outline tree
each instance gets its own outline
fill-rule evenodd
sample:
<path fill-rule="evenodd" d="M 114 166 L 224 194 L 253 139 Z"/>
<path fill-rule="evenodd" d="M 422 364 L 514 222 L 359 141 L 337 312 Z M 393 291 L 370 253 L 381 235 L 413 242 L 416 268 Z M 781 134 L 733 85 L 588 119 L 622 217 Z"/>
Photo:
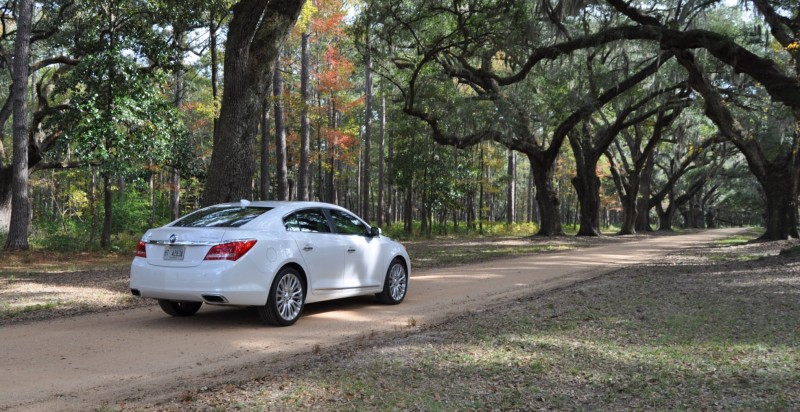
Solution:
<path fill-rule="evenodd" d="M 214 132 L 214 146 L 202 200 L 205 205 L 248 198 L 255 167 L 254 150 L 262 102 L 273 76 L 273 72 L 282 44 L 297 20 L 306 0 L 241 0 L 232 7 L 233 16 L 229 24 L 225 50 L 223 93 L 219 122 Z"/>
<path fill-rule="evenodd" d="M 309 200 L 309 163 L 310 141 L 310 129 L 308 105 L 309 99 L 309 82 L 310 72 L 309 39 L 310 35 L 305 29 L 301 36 L 301 86 L 300 90 L 301 98 L 301 125 L 300 140 L 301 144 L 300 153 L 300 162 L 297 177 L 297 199 L 303 201 Z"/>
<path fill-rule="evenodd" d="M 275 135 L 276 170 L 277 184 L 276 199 L 284 201 L 289 200 L 289 191 L 286 142 L 286 131 L 284 109 L 284 93 L 283 80 L 281 71 L 280 60 L 276 60 L 273 76 L 273 83 L 272 88 L 274 101 Z"/>
<path fill-rule="evenodd" d="M 86 164 L 95 164 L 99 169 L 103 185 L 104 214 L 101 246 L 107 248 L 111 245 L 113 190 L 115 179 L 123 180 L 127 174 L 145 164 L 164 161 L 172 150 L 173 136 L 182 134 L 182 122 L 177 119 L 177 107 L 166 96 L 167 73 L 161 70 L 175 60 L 175 49 L 170 47 L 168 39 L 153 32 L 153 26 L 162 23 L 158 8 L 141 9 L 138 2 L 95 3 L 85 2 L 77 10 L 86 29 L 81 38 L 75 40 L 74 48 L 83 56 L 69 73 L 59 82 L 56 93 L 67 101 L 63 110 L 49 122 L 62 129 L 63 137 L 58 143 L 63 148 L 69 147 L 77 158 Z M 131 10 L 136 10 L 135 18 L 126 18 Z M 142 66 L 139 59 L 147 59 L 149 66 Z"/>
<path fill-rule="evenodd" d="M 28 249 L 28 229 L 31 212 L 31 207 L 28 195 L 28 128 L 27 93 L 30 53 L 30 45 L 32 25 L 33 0 L 20 0 L 18 4 L 17 31 L 15 42 L 12 95 L 13 99 L 13 136 L 14 142 L 11 222 L 5 249 L 10 250 L 23 250 Z"/>
<path fill-rule="evenodd" d="M 377 208 L 376 215 L 377 227 L 382 226 L 386 218 L 386 209 L 385 194 L 386 190 L 385 171 L 385 166 L 386 162 L 385 155 L 386 129 L 386 97 L 383 93 L 383 85 L 381 84 L 380 102 L 379 111 L 379 119 L 378 170 Z"/>
<path fill-rule="evenodd" d="M 261 156 L 260 161 L 260 174 L 259 191 L 261 200 L 269 200 L 270 177 L 269 164 L 270 153 L 269 149 L 270 133 L 270 118 L 269 120 L 270 104 L 271 100 L 265 98 L 263 101 L 262 110 L 261 128 L 260 151 Z"/>
<path fill-rule="evenodd" d="M 692 106 L 689 113 L 685 114 L 675 124 L 671 139 L 663 139 L 662 143 L 654 152 L 652 161 L 654 172 L 653 185 L 649 191 L 642 187 L 642 194 L 650 196 L 648 202 L 640 202 L 641 210 L 649 211 L 654 208 L 659 218 L 657 231 L 671 231 L 675 213 L 700 191 L 705 183 L 716 176 L 721 164 L 727 159 L 736 155 L 723 145 L 719 144 L 722 137 L 710 129 L 713 125 L 708 125 L 706 119 Z"/>
<path fill-rule="evenodd" d="M 369 7 L 363 12 L 366 17 L 363 33 L 364 75 L 364 110 L 362 175 L 361 179 L 362 195 L 360 211 L 365 220 L 370 220 L 370 212 L 371 160 L 372 121 L 373 113 L 372 102 L 373 98 L 372 81 L 372 54 L 370 50 L 371 46 L 370 42 L 371 20 Z"/>
<path fill-rule="evenodd" d="M 61 70 L 66 70 L 75 63 L 74 59 L 63 53 L 56 38 L 61 34 L 64 23 L 72 14 L 74 9 L 72 0 L 49 2 L 37 16 L 37 21 L 32 23 L 31 45 L 44 43 L 48 46 L 43 48 L 48 54 L 29 56 L 30 59 L 39 59 L 29 64 L 29 75 L 42 71 L 50 71 L 53 66 L 60 66 Z M 37 87 L 39 105 L 31 117 L 30 131 L 26 148 L 28 155 L 28 173 L 32 173 L 42 159 L 42 153 L 50 148 L 57 138 L 53 135 L 45 136 L 40 138 L 36 136 L 38 129 L 47 116 L 57 111 L 59 106 L 52 107 L 48 104 L 47 97 L 48 88 L 41 86 L 46 78 L 57 77 L 45 75 L 40 77 Z M 12 117 L 14 96 L 12 87 L 0 110 L 0 231 L 5 231 L 9 228 L 12 201 L 13 161 L 8 166 L 4 161 L 6 156 L 3 143 L 5 123 Z M 16 43 L 16 30 L 13 25 L 5 24 L 0 32 L 0 41 L 6 41 L 13 38 Z M 0 61 L 3 67 L 13 68 L 12 56 L 7 53 L 8 48 L 2 47 L 0 51 Z M 12 20 L 13 16 L 5 16 L 6 12 L 12 13 L 13 8 L 3 9 L 3 21 Z M 29 218 L 25 217 L 27 226 Z M 13 51 L 17 47 L 11 47 Z"/>
<path fill-rule="evenodd" d="M 762 57 L 725 35 L 711 30 L 697 29 L 682 31 L 669 28 L 657 18 L 642 12 L 620 0 L 606 0 L 611 6 L 640 25 L 629 33 L 631 38 L 658 41 L 662 49 L 679 50 L 678 60 L 688 73 L 691 86 L 705 101 L 705 113 L 717 126 L 722 134 L 738 148 L 746 158 L 751 171 L 760 183 L 766 199 L 765 228 L 763 239 L 772 240 L 798 236 L 797 189 L 800 178 L 800 112 L 800 44 L 796 39 L 800 38 L 799 10 L 796 4 L 785 4 L 780 1 L 756 0 L 752 2 L 770 28 L 770 32 L 781 48 L 781 52 Z M 794 118 L 791 125 L 786 125 L 780 133 L 787 137 L 787 142 L 776 150 L 766 150 L 763 140 L 743 125 L 735 107 L 719 91 L 728 84 L 738 84 L 751 95 L 768 95 L 783 108 L 770 108 L 773 123 L 785 123 L 780 119 L 788 115 Z M 711 80 L 702 65 L 690 50 L 699 48 L 706 50 L 720 62 L 729 67 L 731 75 L 726 79 Z M 756 102 L 761 107 L 770 106 L 763 97 L 757 97 Z M 749 81 L 734 76 L 737 72 L 749 75 Z"/>
<path fill-rule="evenodd" d="M 612 89 L 614 93 L 607 96 L 616 100 L 616 117 L 611 120 L 606 119 L 606 114 L 600 112 L 594 115 L 602 121 L 588 119 L 583 122 L 583 127 L 575 128 L 568 136 L 575 159 L 575 176 L 571 181 L 576 191 L 580 205 L 580 226 L 577 236 L 596 236 L 600 234 L 600 181 L 597 175 L 597 166 L 600 159 L 625 130 L 647 120 L 659 111 L 651 107 L 654 100 L 658 106 L 665 100 L 663 96 L 675 91 L 676 87 L 668 87 L 637 95 L 632 93 L 627 99 L 617 98 L 622 92 L 629 91 L 652 75 L 672 57 L 669 53 L 659 56 L 653 61 L 631 76 L 616 84 Z M 629 58 L 623 58 L 622 72 L 627 73 L 631 68 L 626 66 L 631 63 Z M 599 85 L 594 84 L 591 88 L 603 88 Z M 610 101 L 609 97 L 599 101 L 603 102 Z M 596 126 L 592 123 L 599 123 L 603 126 Z M 597 82 L 590 78 L 590 82 Z M 590 64 L 593 59 L 589 59 Z"/>
<path fill-rule="evenodd" d="M 605 153 L 611 165 L 611 170 L 623 209 L 624 217 L 619 234 L 623 235 L 636 233 L 635 227 L 638 201 L 649 201 L 647 192 L 642 200 L 640 197 L 640 185 L 642 173 L 652 160 L 652 154 L 663 137 L 665 132 L 681 113 L 684 107 L 680 105 L 669 107 L 670 105 L 657 109 L 657 117 L 651 130 L 635 127 L 633 133 L 625 133 L 625 139 L 615 141 L 615 150 L 609 150 Z M 650 135 L 646 140 L 645 135 Z M 623 150 L 623 144 L 627 147 Z"/>
<path fill-rule="evenodd" d="M 173 79 L 172 86 L 175 106 L 181 111 L 185 111 L 186 97 L 188 93 L 187 86 L 187 75 L 189 71 L 189 65 L 184 56 L 188 51 L 203 59 L 203 51 L 208 48 L 211 55 L 211 91 L 212 99 L 216 102 L 217 95 L 216 84 L 217 69 L 216 42 L 218 22 L 216 16 L 225 16 L 231 0 L 190 0 L 178 2 L 167 2 L 162 13 L 165 21 L 170 21 L 171 47 L 177 51 L 172 69 Z M 181 215 L 181 189 L 182 178 L 190 178 L 197 175 L 197 168 L 191 166 L 192 155 L 187 152 L 187 136 L 178 134 L 175 138 L 175 148 L 180 150 L 175 150 L 167 163 L 171 167 L 169 179 L 169 203 L 172 221 Z M 190 43 L 193 33 L 197 33 L 199 29 L 208 30 L 208 42 L 197 42 L 201 44 L 199 52 L 197 46 Z"/>
<path fill-rule="evenodd" d="M 360 207 L 361 198 L 357 196 L 343 196 L 350 190 L 346 186 L 349 181 L 359 182 L 361 177 L 352 175 L 358 168 L 359 150 L 355 143 L 364 118 L 364 112 L 360 92 L 355 89 L 353 79 L 356 67 L 351 52 L 350 39 L 343 29 L 346 10 L 343 1 L 333 0 L 317 2 L 318 10 L 314 15 L 311 24 L 314 35 L 311 39 L 317 60 L 316 64 L 317 70 L 316 82 L 317 104 L 316 122 L 317 134 L 318 192 L 321 199 L 332 203 L 351 202 L 354 210 Z"/>
<path fill-rule="evenodd" d="M 385 5 L 378 14 L 384 29 L 378 37 L 383 43 L 384 61 L 389 61 L 398 69 L 384 68 L 385 72 L 404 96 L 404 112 L 418 118 L 429 126 L 433 139 L 439 143 L 464 148 L 490 139 L 529 156 L 541 222 L 538 234 L 547 236 L 563 234 L 557 190 L 553 183 L 555 164 L 564 141 L 572 130 L 609 102 L 655 71 L 667 57 L 627 81 L 620 81 L 603 90 L 580 89 L 574 75 L 572 61 L 564 57 L 570 53 L 624 39 L 627 31 L 612 28 L 578 37 L 573 37 L 573 28 L 561 23 L 539 18 L 539 10 L 528 2 L 503 2 L 474 0 L 468 7 L 446 6 L 407 8 L 392 3 Z M 581 19 L 570 16 L 575 25 L 574 31 L 581 34 L 586 27 L 607 26 L 606 21 L 581 24 Z M 576 109 L 564 116 L 563 108 L 567 102 Z M 556 42 L 564 36 L 568 40 Z"/>
<path fill-rule="evenodd" d="M 507 172 L 508 184 L 506 194 L 506 223 L 510 225 L 515 222 L 516 212 L 516 168 L 517 170 L 516 153 L 512 150 L 508 150 Z"/>

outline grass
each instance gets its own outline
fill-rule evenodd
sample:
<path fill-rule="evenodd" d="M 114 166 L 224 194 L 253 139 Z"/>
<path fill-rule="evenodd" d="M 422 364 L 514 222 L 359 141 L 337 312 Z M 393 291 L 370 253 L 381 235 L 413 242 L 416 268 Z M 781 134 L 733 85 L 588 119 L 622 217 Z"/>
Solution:
<path fill-rule="evenodd" d="M 544 243 L 538 244 L 523 240 L 506 244 L 489 242 L 469 243 L 444 243 L 438 246 L 429 242 L 409 242 L 405 244 L 407 248 L 415 269 L 422 269 L 458 265 L 512 257 L 518 257 L 530 254 L 573 249 L 579 246 L 574 244 L 564 243 Z"/>
<path fill-rule="evenodd" d="M 34 249 L 12 253 L 0 251 L 0 278 L 13 276 L 21 274 L 40 273 L 45 273 L 49 274 L 74 272 L 83 270 L 108 269 L 118 268 L 123 269 L 130 265 L 133 253 L 123 252 L 89 251 L 79 252 L 59 252 Z"/>
<path fill-rule="evenodd" d="M 158 410 L 205 410 L 231 407 L 240 410 L 413 410 L 436 411 L 465 410 L 797 410 L 800 406 L 800 292 L 800 262 L 762 252 L 760 261 L 741 260 L 738 255 L 759 255 L 756 244 L 748 244 L 753 234 L 743 241 L 732 239 L 709 248 L 682 251 L 659 262 L 626 269 L 591 281 L 463 316 L 389 341 L 368 342 L 362 347 L 323 351 L 301 368 L 273 371 L 260 380 L 196 394 L 192 401 L 158 406 Z M 708 255 L 729 255 L 727 259 L 708 259 Z"/>
<path fill-rule="evenodd" d="M 721 239 L 715 241 L 714 244 L 718 246 L 729 246 L 742 245 L 751 242 L 763 233 L 763 230 L 755 228 L 751 228 L 746 231 L 734 236 L 729 237 Z"/>
<path fill-rule="evenodd" d="M 128 287 L 128 269 L 132 256 L 128 253 L 98 252 L 57 252 L 37 250 L 29 250 L 15 253 L 0 252 L 0 325 L 5 323 L 58 317 L 114 308 L 122 308 L 134 306 L 142 303 L 131 297 Z"/>

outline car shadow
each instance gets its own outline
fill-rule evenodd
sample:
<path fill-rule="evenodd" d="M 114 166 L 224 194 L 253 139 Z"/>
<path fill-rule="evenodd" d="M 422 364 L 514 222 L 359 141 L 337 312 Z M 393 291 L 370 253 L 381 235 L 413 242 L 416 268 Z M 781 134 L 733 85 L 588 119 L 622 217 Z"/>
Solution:
<path fill-rule="evenodd" d="M 155 315 L 145 321 L 150 327 L 179 327 L 187 329 L 224 328 L 259 327 L 271 327 L 262 322 L 255 307 L 220 306 L 205 304 L 195 315 L 184 317 L 173 317 L 161 312 L 156 304 L 153 309 Z M 348 312 L 368 311 L 373 307 L 383 307 L 373 296 L 361 296 L 307 304 L 297 324 L 302 324 L 305 317 L 330 313 L 339 311 Z"/>

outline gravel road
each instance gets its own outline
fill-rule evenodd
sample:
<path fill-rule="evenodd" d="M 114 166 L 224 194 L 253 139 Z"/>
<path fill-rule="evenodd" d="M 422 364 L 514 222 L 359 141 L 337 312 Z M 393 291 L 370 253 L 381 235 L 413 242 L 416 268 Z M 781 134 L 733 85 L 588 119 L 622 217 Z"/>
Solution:
<path fill-rule="evenodd" d="M 20 324 L 0 327 L 0 410 L 90 410 L 105 404 L 145 405 L 179 396 L 188 389 L 260 377 L 269 368 L 295 363 L 324 348 L 356 340 L 409 332 L 425 324 L 440 322 L 450 316 L 496 305 L 530 293 L 560 287 L 601 275 L 617 268 L 649 261 L 672 251 L 730 236 L 742 229 L 719 229 L 684 235 L 655 237 L 623 243 L 615 243 L 591 248 L 447 268 L 413 272 L 407 301 L 397 306 L 383 306 L 364 298 L 309 305 L 297 324 L 288 328 L 264 327 L 253 309 L 204 306 L 197 315 L 189 318 L 170 318 L 155 305 L 141 308 Z"/>

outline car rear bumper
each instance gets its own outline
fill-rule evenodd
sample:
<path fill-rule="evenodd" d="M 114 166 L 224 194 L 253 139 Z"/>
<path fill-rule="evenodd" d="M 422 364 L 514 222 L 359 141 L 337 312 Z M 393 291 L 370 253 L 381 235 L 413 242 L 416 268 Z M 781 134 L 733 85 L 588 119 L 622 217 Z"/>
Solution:
<path fill-rule="evenodd" d="M 144 258 L 136 258 L 131 266 L 130 288 L 134 295 L 146 298 L 204 302 L 212 304 L 259 306 L 266 304 L 269 283 L 266 275 L 252 268 L 242 267 L 231 262 L 208 262 L 192 268 L 160 267 L 148 264 Z"/>

